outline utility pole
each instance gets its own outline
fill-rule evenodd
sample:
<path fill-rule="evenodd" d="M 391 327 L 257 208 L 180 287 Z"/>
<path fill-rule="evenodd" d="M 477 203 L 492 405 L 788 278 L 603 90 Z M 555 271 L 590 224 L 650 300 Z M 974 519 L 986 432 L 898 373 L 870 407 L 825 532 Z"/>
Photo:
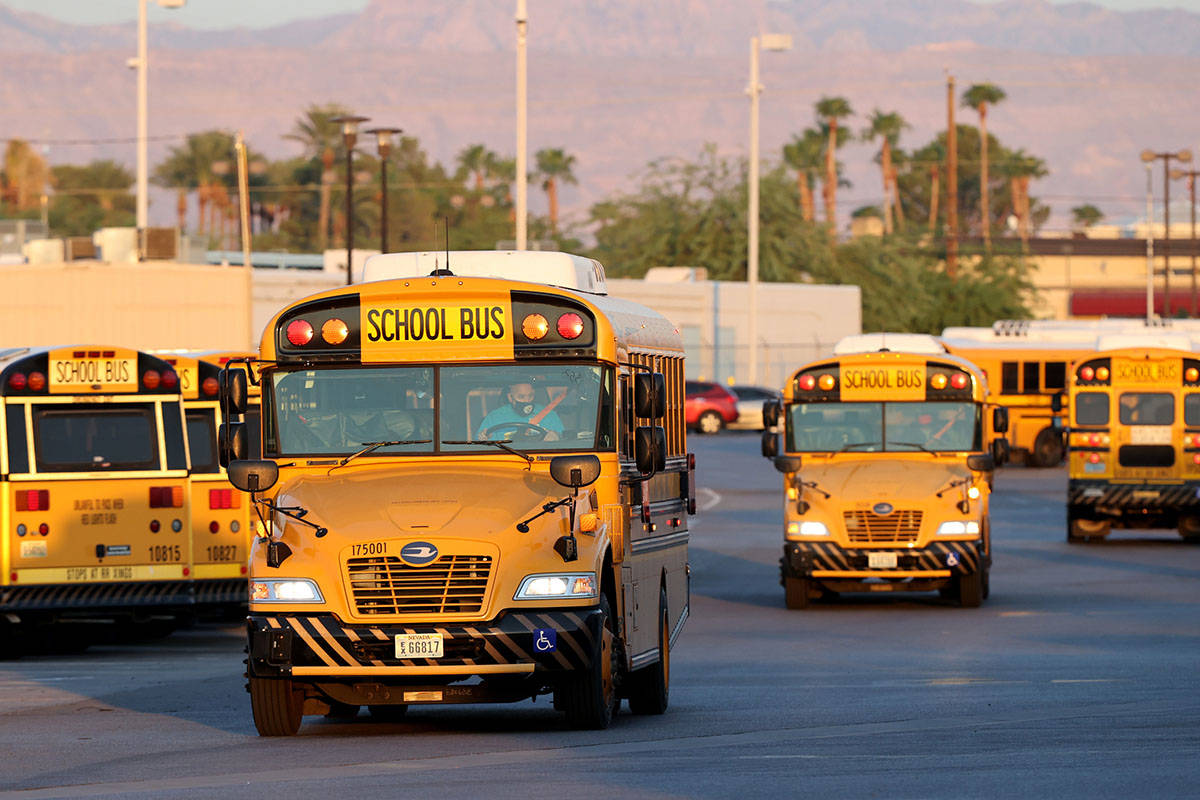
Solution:
<path fill-rule="evenodd" d="M 951 279 L 956 277 L 958 263 L 957 150 L 957 142 L 955 118 L 955 81 L 954 76 L 947 74 L 947 132 L 946 141 L 947 151 L 946 246 L 946 270 Z"/>
<path fill-rule="evenodd" d="M 526 250 L 527 242 L 527 62 L 526 50 L 527 38 L 527 19 L 526 0 L 517 0 L 516 24 L 517 28 L 517 114 L 516 193 L 516 251 Z"/>

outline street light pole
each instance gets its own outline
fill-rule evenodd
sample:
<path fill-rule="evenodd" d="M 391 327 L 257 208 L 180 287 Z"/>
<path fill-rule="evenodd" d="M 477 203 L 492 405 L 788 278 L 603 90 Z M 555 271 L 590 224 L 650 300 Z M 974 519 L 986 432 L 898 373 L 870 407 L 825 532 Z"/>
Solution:
<path fill-rule="evenodd" d="M 1171 179 L 1178 179 L 1186 177 L 1190 198 L 1190 236 L 1191 292 L 1190 315 L 1194 319 L 1197 315 L 1198 296 L 1197 287 L 1196 221 L 1196 193 L 1195 189 L 1196 179 L 1200 172 L 1196 170 L 1177 170 L 1171 170 Z"/>
<path fill-rule="evenodd" d="M 358 126 L 369 118 L 353 115 L 334 117 L 333 122 L 341 124 L 346 155 L 346 209 L 345 213 L 346 235 L 346 285 L 350 285 L 352 281 L 353 228 L 353 152 L 357 139 Z"/>
<path fill-rule="evenodd" d="M 792 41 L 790 35 L 764 34 L 761 38 L 752 36 L 750 46 L 750 79 L 747 91 L 751 99 L 749 160 L 748 169 L 748 259 L 747 272 L 749 361 L 748 381 L 752 384 L 757 383 L 758 367 L 757 297 L 759 263 L 759 97 L 763 89 L 759 81 L 759 48 L 776 51 L 784 51 L 791 48 Z"/>
<path fill-rule="evenodd" d="M 517 28 L 517 147 L 515 172 L 516 188 L 516 250 L 521 251 L 526 249 L 527 243 L 527 60 L 526 52 L 527 38 L 527 19 L 526 0 L 517 0 L 516 24 Z"/>
<path fill-rule="evenodd" d="M 1154 311 L 1153 294 L 1154 290 L 1153 273 L 1153 194 L 1152 165 L 1148 160 L 1145 164 L 1146 178 L 1146 222 L 1147 226 L 1146 241 L 1146 322 L 1148 326 L 1153 318 Z"/>
<path fill-rule="evenodd" d="M 1163 244 L 1164 268 L 1164 313 L 1167 318 L 1171 317 L 1172 313 L 1170 293 L 1170 227 L 1169 204 L 1169 163 L 1173 158 L 1181 163 L 1189 163 L 1192 159 L 1192 153 L 1187 149 L 1176 152 L 1156 152 L 1152 150 L 1144 150 L 1141 154 L 1142 161 L 1148 163 L 1160 158 L 1163 162 L 1164 208 L 1164 226 L 1165 230 Z"/>
<path fill-rule="evenodd" d="M 137 123 L 136 146 L 136 226 L 140 232 L 148 226 L 148 75 L 147 10 L 148 0 L 139 0 L 138 33 L 138 53 L 136 57 L 127 61 L 127 65 L 137 69 Z M 185 0 L 157 0 L 159 6 L 166 8 L 178 8 L 184 6 Z"/>
<path fill-rule="evenodd" d="M 381 253 L 389 253 L 388 242 L 388 206 L 387 165 L 392 147 L 392 137 L 403 132 L 398 128 L 373 128 L 366 132 L 376 134 L 377 140 L 377 149 L 380 159 L 381 185 Z"/>

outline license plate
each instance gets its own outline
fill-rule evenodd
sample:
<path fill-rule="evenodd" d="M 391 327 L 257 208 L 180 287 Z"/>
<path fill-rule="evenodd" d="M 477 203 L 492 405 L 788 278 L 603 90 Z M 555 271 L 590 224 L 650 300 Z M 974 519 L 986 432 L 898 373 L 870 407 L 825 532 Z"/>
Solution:
<path fill-rule="evenodd" d="M 876 552 L 868 553 L 868 566 L 871 568 L 897 568 L 898 560 L 896 553 Z"/>
<path fill-rule="evenodd" d="M 419 658 L 443 658 L 443 636 L 439 633 L 422 633 L 420 634 L 396 634 L 395 639 L 395 657 L 400 659 Z"/>
<path fill-rule="evenodd" d="M 1173 428 L 1169 426 L 1129 426 L 1130 443 L 1142 445 L 1156 445 L 1171 444 Z"/>

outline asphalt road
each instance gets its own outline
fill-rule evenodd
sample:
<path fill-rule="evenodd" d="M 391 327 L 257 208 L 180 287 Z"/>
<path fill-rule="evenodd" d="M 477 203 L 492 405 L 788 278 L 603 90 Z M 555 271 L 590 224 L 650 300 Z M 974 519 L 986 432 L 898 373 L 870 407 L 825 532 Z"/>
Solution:
<path fill-rule="evenodd" d="M 299 736 L 281 740 L 256 737 L 242 680 L 242 642 L 237 625 L 203 625 L 155 642 L 98 646 L 71 656 L 38 655 L 0 664 L 0 798 L 187 796 L 191 798 L 596 797 L 1171 797 L 1200 796 L 1200 613 L 1200 548 L 1183 544 L 1173 532 L 1146 532 L 1084 547 L 1065 544 L 1063 471 L 1001 470 L 992 506 L 995 556 L 991 598 L 979 609 L 957 609 L 935 596 L 868 595 L 820 603 L 808 611 L 784 610 L 777 568 L 780 542 L 780 478 L 759 455 L 756 434 L 727 433 L 694 440 L 704 512 L 692 522 L 693 614 L 672 655 L 671 708 L 660 718 L 620 715 L 607 732 L 569 731 L 546 698 L 520 704 L 417 708 L 399 724 L 307 718 Z"/>

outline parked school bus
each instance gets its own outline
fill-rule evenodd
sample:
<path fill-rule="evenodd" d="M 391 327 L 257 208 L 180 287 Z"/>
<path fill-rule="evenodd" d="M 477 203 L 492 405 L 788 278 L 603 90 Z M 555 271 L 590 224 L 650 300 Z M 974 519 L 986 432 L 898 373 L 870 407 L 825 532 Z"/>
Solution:
<path fill-rule="evenodd" d="M 1101 337 L 1101 350 L 1076 364 L 1071 375 L 1069 395 L 1070 420 L 1067 542 L 1073 543 L 1104 538 L 1115 528 L 1176 528 L 1187 541 L 1200 541 L 1200 361 L 1187 339 L 1153 342 L 1150 347 L 1127 337 Z"/>
<path fill-rule="evenodd" d="M 189 482 L 192 528 L 189 561 L 194 582 L 194 600 L 200 609 L 245 607 L 247 599 L 247 564 L 249 551 L 255 532 L 255 522 L 250 504 L 229 482 L 217 455 L 217 428 L 220 417 L 218 395 L 220 369 L 232 358 L 255 358 L 251 353 L 214 353 L 182 352 L 158 354 L 176 371 L 183 400 L 190 457 Z M 246 418 L 257 419 L 258 392 L 253 390 L 248 398 Z M 250 424 L 247 429 L 257 431 L 257 424 Z"/>
<path fill-rule="evenodd" d="M 364 704 L 377 718 L 395 718 L 412 704 L 514 701 L 547 693 L 575 726 L 604 728 L 624 696 L 635 713 L 662 713 L 668 703 L 670 650 L 688 614 L 687 516 L 694 507 L 692 460 L 685 448 L 683 343 L 671 322 L 645 307 L 606 296 L 600 263 L 561 253 L 453 252 L 375 256 L 366 265 L 367 275 L 389 279 L 328 291 L 286 307 L 268 325 L 261 345 L 262 460 L 233 460 L 230 479 L 253 495 L 273 524 L 251 552 L 248 681 L 255 724 L 261 735 L 293 735 L 305 714 L 354 714 Z M 243 378 L 230 372 L 224 392 L 231 412 L 240 411 Z M 224 434 L 230 456 L 243 448 L 244 433 L 233 423 Z"/>
<path fill-rule="evenodd" d="M 947 353 L 931 338 L 922 352 L 849 352 L 808 364 L 796 371 L 785 387 L 782 404 L 765 404 L 763 452 L 784 475 L 784 548 L 780 577 L 788 608 L 803 609 L 823 594 L 842 592 L 938 591 L 967 607 L 979 606 L 989 593 L 989 568 L 992 560 L 988 506 L 994 464 L 1006 454 L 1006 442 L 996 436 L 1007 428 L 1007 412 L 1002 408 L 989 409 L 986 380 L 971 363 Z M 783 444 L 768 430 L 782 419 Z"/>
<path fill-rule="evenodd" d="M 0 620 L 17 627 L 75 617 L 109 617 L 142 621 L 155 614 L 187 613 L 192 601 L 188 563 L 191 535 L 187 489 L 188 456 L 177 375 L 167 362 L 146 353 L 111 346 L 80 345 L 67 347 L 10 350 L 0 355 L 0 389 L 5 421 L 1 453 L 3 481 L 0 563 Z"/>

